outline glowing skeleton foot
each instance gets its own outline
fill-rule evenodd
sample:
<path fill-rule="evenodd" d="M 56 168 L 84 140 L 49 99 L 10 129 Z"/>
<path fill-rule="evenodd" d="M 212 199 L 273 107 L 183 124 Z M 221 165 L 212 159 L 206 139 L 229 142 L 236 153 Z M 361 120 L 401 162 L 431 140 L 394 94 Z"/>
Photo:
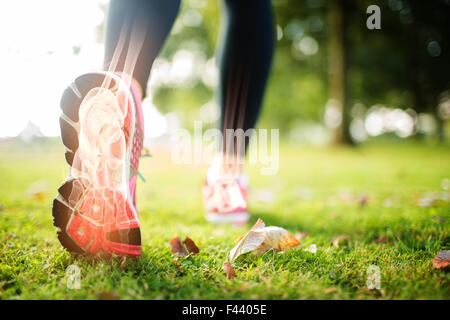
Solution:
<path fill-rule="evenodd" d="M 62 245 L 71 252 L 83 254 L 114 254 L 133 256 L 139 256 L 141 251 L 141 242 L 139 224 L 135 207 L 135 191 L 138 160 L 142 146 L 142 136 L 135 133 L 143 132 L 142 113 L 131 92 L 120 78 L 114 75 L 107 75 L 112 78 L 110 88 L 100 88 L 106 75 L 99 73 L 80 76 L 64 93 L 61 102 L 62 114 L 60 119 L 62 140 L 67 149 L 66 159 L 70 167 L 69 175 L 65 182 L 58 190 L 58 195 L 53 204 L 54 225 L 58 228 L 58 237 Z"/>

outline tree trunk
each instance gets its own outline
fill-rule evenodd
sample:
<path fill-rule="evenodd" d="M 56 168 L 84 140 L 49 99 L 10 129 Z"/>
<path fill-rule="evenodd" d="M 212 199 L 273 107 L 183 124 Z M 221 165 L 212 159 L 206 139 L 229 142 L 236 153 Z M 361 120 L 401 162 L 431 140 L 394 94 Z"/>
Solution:
<path fill-rule="evenodd" d="M 330 102 L 328 105 L 336 108 L 341 116 L 341 120 L 339 124 L 334 130 L 334 142 L 337 144 L 351 144 L 352 142 L 349 132 L 349 117 L 347 97 L 346 50 L 344 19 L 345 11 L 343 7 L 345 0 L 334 0 L 328 2 L 328 11 L 327 15 L 328 23 L 328 63 L 329 85 L 329 96 Z"/>

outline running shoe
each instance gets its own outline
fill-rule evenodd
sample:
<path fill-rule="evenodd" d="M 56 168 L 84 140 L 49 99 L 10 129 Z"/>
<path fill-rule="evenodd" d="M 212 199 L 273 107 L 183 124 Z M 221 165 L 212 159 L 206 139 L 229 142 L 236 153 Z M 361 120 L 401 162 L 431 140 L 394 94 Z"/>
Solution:
<path fill-rule="evenodd" d="M 58 190 L 58 194 L 53 203 L 54 224 L 57 228 L 58 239 L 69 252 L 88 255 L 110 256 L 112 254 L 136 257 L 141 254 L 141 237 L 136 205 L 136 186 L 140 154 L 143 146 L 144 128 L 140 97 L 130 80 L 115 74 L 99 73 L 88 73 L 79 77 L 64 91 L 61 101 L 62 112 L 60 118 L 61 137 L 66 149 L 65 158 L 69 166 L 69 170 L 67 178 Z M 109 80 L 104 82 L 106 75 Z"/>
<path fill-rule="evenodd" d="M 247 180 L 243 174 L 238 179 L 220 179 L 210 182 L 206 181 L 202 188 L 203 203 L 206 210 L 206 219 L 212 223 L 219 224 L 230 223 L 237 226 L 245 225 L 249 217 L 247 209 L 248 193 Z"/>

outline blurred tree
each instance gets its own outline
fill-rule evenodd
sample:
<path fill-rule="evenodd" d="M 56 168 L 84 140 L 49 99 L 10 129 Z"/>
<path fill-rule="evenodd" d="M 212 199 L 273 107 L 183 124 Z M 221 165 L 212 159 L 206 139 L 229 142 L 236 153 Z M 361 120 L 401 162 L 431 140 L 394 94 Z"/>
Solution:
<path fill-rule="evenodd" d="M 265 106 L 259 125 L 266 128 L 282 128 L 281 134 L 285 136 L 309 123 L 323 123 L 327 119 L 327 107 L 330 101 L 336 101 L 340 119 L 338 128 L 325 122 L 335 133 L 335 141 L 339 143 L 352 143 L 349 127 L 355 116 L 355 106 L 364 107 L 359 112 L 360 119 L 364 119 L 368 107 L 379 104 L 394 108 L 411 109 L 418 113 L 432 113 L 442 129 L 442 122 L 437 113 L 438 97 L 449 88 L 450 52 L 450 0 L 432 0 L 428 1 L 410 0 L 273 0 L 277 34 L 277 48 L 271 76 L 264 102 Z M 188 0 L 182 2 L 182 9 L 171 34 L 160 57 L 170 64 L 180 49 L 198 53 L 207 61 L 213 57 L 219 32 L 220 1 Z M 181 110 L 184 118 L 183 124 L 189 128 L 197 117 L 199 108 L 214 97 L 214 88 L 205 84 L 201 78 L 193 78 L 188 85 L 174 86 L 169 83 L 162 84 L 153 91 L 154 104 L 164 112 Z M 381 30 L 369 30 L 366 25 L 366 8 L 374 4 L 381 8 Z"/>
<path fill-rule="evenodd" d="M 438 130 L 437 131 L 439 139 L 444 140 L 443 120 L 439 115 L 438 110 L 439 98 L 445 90 L 450 90 L 450 1 L 446 0 L 437 0 L 425 2 L 408 0 L 404 2 L 404 8 L 401 10 L 406 10 L 407 17 L 405 22 L 405 12 L 402 17 L 400 10 L 400 17 L 407 26 L 404 31 L 408 34 L 408 43 L 407 56 L 409 76 L 408 87 L 412 94 L 413 98 L 413 108 L 419 112 L 429 112 L 436 118 Z"/>
<path fill-rule="evenodd" d="M 328 3 L 327 11 L 328 33 L 328 51 L 329 97 L 328 108 L 333 108 L 335 113 L 336 111 L 339 116 L 335 119 L 334 138 L 336 144 L 344 144 L 352 142 L 349 132 L 349 108 L 347 86 L 348 86 L 347 75 L 347 57 L 348 51 L 347 34 L 345 28 L 345 21 L 347 21 L 348 12 L 344 2 L 346 0 L 336 0 Z"/>
<path fill-rule="evenodd" d="M 337 130 L 336 142 L 349 142 L 351 138 L 348 128 L 351 121 L 351 108 L 358 102 L 368 105 L 381 104 L 398 108 L 411 109 L 418 113 L 431 113 L 438 124 L 439 138 L 444 139 L 443 121 L 438 114 L 438 100 L 444 91 L 449 89 L 450 51 L 450 0 L 421 1 L 411 0 L 340 0 L 328 3 L 329 67 L 330 71 L 329 86 L 330 97 L 342 101 L 342 127 Z M 374 3 L 381 8 L 382 21 L 381 30 L 369 30 L 366 26 L 366 8 Z M 336 70 L 344 70 L 343 75 Z M 340 16 L 343 22 L 339 23 Z"/>
<path fill-rule="evenodd" d="M 308 122 L 321 123 L 323 119 L 323 110 L 327 100 L 327 91 L 326 42 L 326 24 L 325 17 L 326 9 L 325 2 L 321 0 L 308 0 L 304 1 L 292 0 L 278 0 L 273 2 L 277 33 L 277 43 L 275 59 L 267 92 L 260 126 L 282 128 L 281 134 L 285 136 L 297 128 L 304 128 Z"/>

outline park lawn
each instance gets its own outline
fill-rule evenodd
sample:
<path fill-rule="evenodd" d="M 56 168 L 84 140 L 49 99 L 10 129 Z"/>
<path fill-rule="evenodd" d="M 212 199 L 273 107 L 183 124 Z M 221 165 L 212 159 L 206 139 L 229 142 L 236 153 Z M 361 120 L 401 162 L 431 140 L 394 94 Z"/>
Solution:
<path fill-rule="evenodd" d="M 109 298 L 132 299 L 450 299 L 450 275 L 448 269 L 433 269 L 432 259 L 440 250 L 450 250 L 450 207 L 448 201 L 436 201 L 429 206 L 418 206 L 418 201 L 428 192 L 436 191 L 443 192 L 442 181 L 450 178 L 450 148 L 446 146 L 427 146 L 411 143 L 370 144 L 356 148 L 311 148 L 283 145 L 280 151 L 280 173 L 271 177 L 259 175 L 259 167 L 250 168 L 249 173 L 252 184 L 251 217 L 249 226 L 237 228 L 229 226 L 215 227 L 205 222 L 199 189 L 204 178 L 204 165 L 185 166 L 171 164 L 168 152 L 153 150 L 153 158 L 143 160 L 141 170 L 147 179 L 146 183 L 138 182 L 138 196 L 143 246 L 142 258 L 135 260 L 113 259 L 102 261 L 73 256 L 60 247 L 52 222 L 51 203 L 66 173 L 62 147 L 54 142 L 0 144 L 0 299 L 88 299 Z M 257 257 L 251 253 L 240 257 L 234 263 L 237 277 L 228 281 L 222 267 L 229 251 L 257 218 L 261 218 L 266 224 L 284 227 L 293 233 L 301 232 L 310 234 L 301 239 L 302 246 L 286 252 L 269 251 Z M 171 252 L 169 242 L 175 236 L 192 238 L 201 250 L 198 255 L 178 259 L 178 266 L 172 261 L 176 258 Z M 366 287 L 367 270 L 372 264 L 380 267 L 381 288 L 370 290 Z M 66 270 L 72 264 L 81 269 L 81 289 L 68 289 Z M 335 247 L 331 241 L 338 235 L 348 236 Z M 303 250 L 311 244 L 317 244 L 316 254 Z M 40 193 L 29 193 L 33 184 L 39 186 Z"/>

